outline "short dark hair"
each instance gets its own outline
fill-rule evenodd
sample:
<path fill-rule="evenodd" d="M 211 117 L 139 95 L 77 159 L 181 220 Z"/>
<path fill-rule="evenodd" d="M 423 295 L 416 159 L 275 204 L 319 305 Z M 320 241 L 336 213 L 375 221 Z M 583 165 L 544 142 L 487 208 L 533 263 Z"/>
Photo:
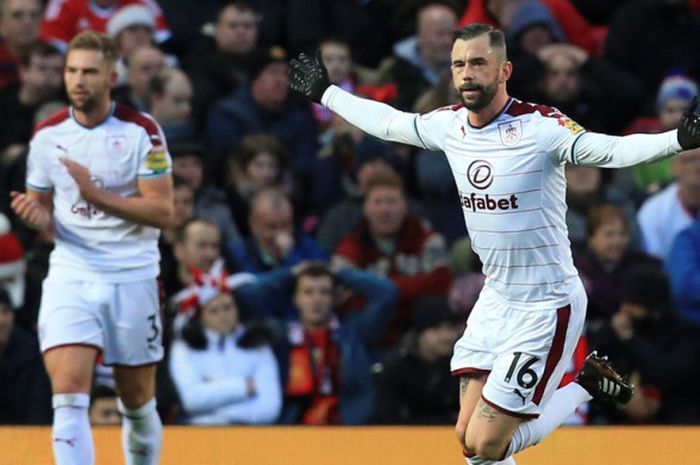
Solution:
<path fill-rule="evenodd" d="M 284 145 L 276 136 L 265 133 L 253 133 L 245 136 L 240 143 L 233 155 L 232 159 L 240 169 L 244 169 L 257 155 L 263 152 L 271 154 L 277 161 L 280 175 L 286 166 L 288 154 Z"/>
<path fill-rule="evenodd" d="M 332 285 L 335 286 L 335 276 L 328 266 L 322 263 L 311 263 L 306 266 L 302 267 L 300 271 L 294 275 L 293 288 L 293 293 L 296 293 L 300 281 L 302 277 L 308 277 L 312 278 L 327 277 L 331 280 Z"/>
<path fill-rule="evenodd" d="M 488 35 L 489 41 L 489 46 L 493 49 L 503 51 L 504 60 L 507 59 L 507 53 L 505 36 L 502 31 L 484 23 L 473 23 L 456 30 L 453 36 L 453 43 L 458 40 L 462 40 L 467 41 L 484 35 Z"/>
<path fill-rule="evenodd" d="M 32 57 L 37 56 L 44 57 L 57 56 L 61 56 L 62 52 L 53 45 L 45 41 L 37 40 L 32 43 L 21 55 L 20 60 L 21 64 L 25 67 L 30 67 Z"/>
<path fill-rule="evenodd" d="M 200 223 L 208 225 L 213 227 L 219 229 L 217 225 L 207 220 L 200 217 L 195 217 L 190 219 L 177 229 L 175 233 L 175 242 L 183 244 L 186 240 L 187 232 L 190 226 L 195 223 Z"/>
<path fill-rule="evenodd" d="M 221 21 L 221 17 L 224 11 L 231 8 L 238 10 L 238 11 L 252 13 L 257 15 L 257 11 L 252 5 L 247 2 L 243 1 L 234 1 L 226 4 L 219 10 L 216 21 L 217 23 Z"/>

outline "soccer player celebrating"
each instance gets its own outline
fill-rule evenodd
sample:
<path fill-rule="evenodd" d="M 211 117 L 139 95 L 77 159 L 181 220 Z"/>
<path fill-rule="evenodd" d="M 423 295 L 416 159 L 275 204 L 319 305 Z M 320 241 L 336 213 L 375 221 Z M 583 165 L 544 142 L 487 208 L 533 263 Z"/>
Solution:
<path fill-rule="evenodd" d="M 473 247 L 482 261 L 487 282 L 468 320 L 464 334 L 456 344 L 451 364 L 454 375 L 460 376 L 460 412 L 455 430 L 469 464 L 514 464 L 513 454 L 542 440 L 575 411 L 579 405 L 594 398 L 626 403 L 631 397 L 632 387 L 612 369 L 606 359 L 591 353 L 576 381 L 557 389 L 584 326 L 587 298 L 579 277 L 573 265 L 565 220 L 565 163 L 615 168 L 651 161 L 700 146 L 700 117 L 695 112 L 696 104 L 687 110 L 678 129 L 655 135 L 610 136 L 588 132 L 554 108 L 522 102 L 508 95 L 505 85 L 512 73 L 512 63 L 508 61 L 503 33 L 487 25 L 475 23 L 456 31 L 450 59 L 453 82 L 464 104 L 441 108 L 426 114 L 402 113 L 387 105 L 356 97 L 329 83 L 324 64 L 303 54 L 291 63 L 290 87 L 334 111 L 352 124 L 378 138 L 445 152 L 453 173 Z"/>
<path fill-rule="evenodd" d="M 76 36 L 69 44 L 64 73 L 65 83 L 71 106 L 38 125 L 31 142 L 28 160 L 26 193 L 12 192 L 12 208 L 25 223 L 38 230 L 56 226 L 56 244 L 50 258 L 50 271 L 44 283 L 38 325 L 41 348 L 53 388 L 53 448 L 56 465 L 90 465 L 94 463 L 94 450 L 88 418 L 89 395 L 96 356 L 101 351 L 105 365 L 113 365 L 122 420 L 124 454 L 128 465 L 153 465 L 158 462 L 162 437 L 162 426 L 156 410 L 155 391 L 155 365 L 163 356 L 157 284 L 159 254 L 157 244 L 160 231 L 174 216 L 170 159 L 161 130 L 151 117 L 111 102 L 110 90 L 117 77 L 115 66 L 118 55 L 112 40 L 98 33 L 87 31 Z"/>

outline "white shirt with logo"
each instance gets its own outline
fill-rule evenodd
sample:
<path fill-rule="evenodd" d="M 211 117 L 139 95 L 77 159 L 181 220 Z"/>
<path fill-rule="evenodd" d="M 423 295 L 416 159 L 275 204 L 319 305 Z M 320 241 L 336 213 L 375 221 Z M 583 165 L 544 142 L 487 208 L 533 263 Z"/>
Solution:
<path fill-rule="evenodd" d="M 88 203 L 81 196 L 77 185 L 59 158 L 69 158 L 84 166 L 89 170 L 96 185 L 123 197 L 138 196 L 137 180 L 159 177 L 170 172 L 171 162 L 160 127 L 151 117 L 121 105 L 113 105 L 112 112 L 104 122 L 93 128 L 84 127 L 75 120 L 70 109 L 64 109 L 38 125 L 30 144 L 27 169 L 27 188 L 34 191 L 53 192 L 53 215 L 56 228 L 55 248 L 50 257 L 50 276 L 82 280 L 94 280 L 106 282 L 127 282 L 156 277 L 159 272 L 159 253 L 157 244 L 160 232 L 157 228 L 141 225 L 107 213 Z"/>
<path fill-rule="evenodd" d="M 380 138 L 445 152 L 457 186 L 472 247 L 482 260 L 486 283 L 511 305 L 529 309 L 565 305 L 580 282 L 572 258 L 565 219 L 566 207 L 565 199 L 566 183 L 564 168 L 565 162 L 610 167 L 626 166 L 676 153 L 680 150 L 675 131 L 654 135 L 639 135 L 616 137 L 588 132 L 554 108 L 511 99 L 496 118 L 479 129 L 468 124 L 468 110 L 460 106 L 444 107 L 423 115 L 400 112 L 387 105 L 356 97 L 332 85 L 323 96 L 323 103 L 351 123 Z"/>

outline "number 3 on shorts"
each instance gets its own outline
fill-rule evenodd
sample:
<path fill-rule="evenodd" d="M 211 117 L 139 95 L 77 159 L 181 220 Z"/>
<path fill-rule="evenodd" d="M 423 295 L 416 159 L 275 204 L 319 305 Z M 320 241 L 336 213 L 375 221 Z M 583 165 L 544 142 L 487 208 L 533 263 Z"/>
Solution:
<path fill-rule="evenodd" d="M 538 357 L 532 356 L 526 360 L 523 355 L 527 356 L 529 355 L 522 352 L 513 352 L 513 359 L 510 365 L 507 373 L 504 379 L 506 383 L 510 383 L 512 377 L 515 374 L 517 383 L 521 388 L 526 389 L 532 388 L 538 381 L 538 375 L 531 367 L 540 360 Z M 524 360 L 520 365 L 516 375 L 515 373 L 522 357 Z"/>
<path fill-rule="evenodd" d="M 153 314 L 147 317 L 151 324 L 151 329 L 152 333 L 147 340 L 147 343 L 151 343 L 155 342 L 159 334 L 159 327 L 158 327 L 156 318 L 157 318 L 156 314 Z"/>

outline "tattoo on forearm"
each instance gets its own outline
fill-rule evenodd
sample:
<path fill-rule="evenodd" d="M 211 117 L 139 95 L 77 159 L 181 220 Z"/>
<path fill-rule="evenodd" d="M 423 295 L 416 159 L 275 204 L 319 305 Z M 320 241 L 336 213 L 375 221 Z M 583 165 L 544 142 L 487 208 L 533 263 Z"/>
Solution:
<path fill-rule="evenodd" d="M 482 418 L 489 422 L 494 422 L 498 414 L 497 410 L 496 410 L 488 405 L 482 400 L 480 400 L 477 407 L 477 414 L 479 418 Z"/>
<path fill-rule="evenodd" d="M 463 377 L 460 377 L 460 395 L 462 396 L 466 395 L 469 382 L 470 382 L 470 378 L 465 376 L 461 376 Z"/>

